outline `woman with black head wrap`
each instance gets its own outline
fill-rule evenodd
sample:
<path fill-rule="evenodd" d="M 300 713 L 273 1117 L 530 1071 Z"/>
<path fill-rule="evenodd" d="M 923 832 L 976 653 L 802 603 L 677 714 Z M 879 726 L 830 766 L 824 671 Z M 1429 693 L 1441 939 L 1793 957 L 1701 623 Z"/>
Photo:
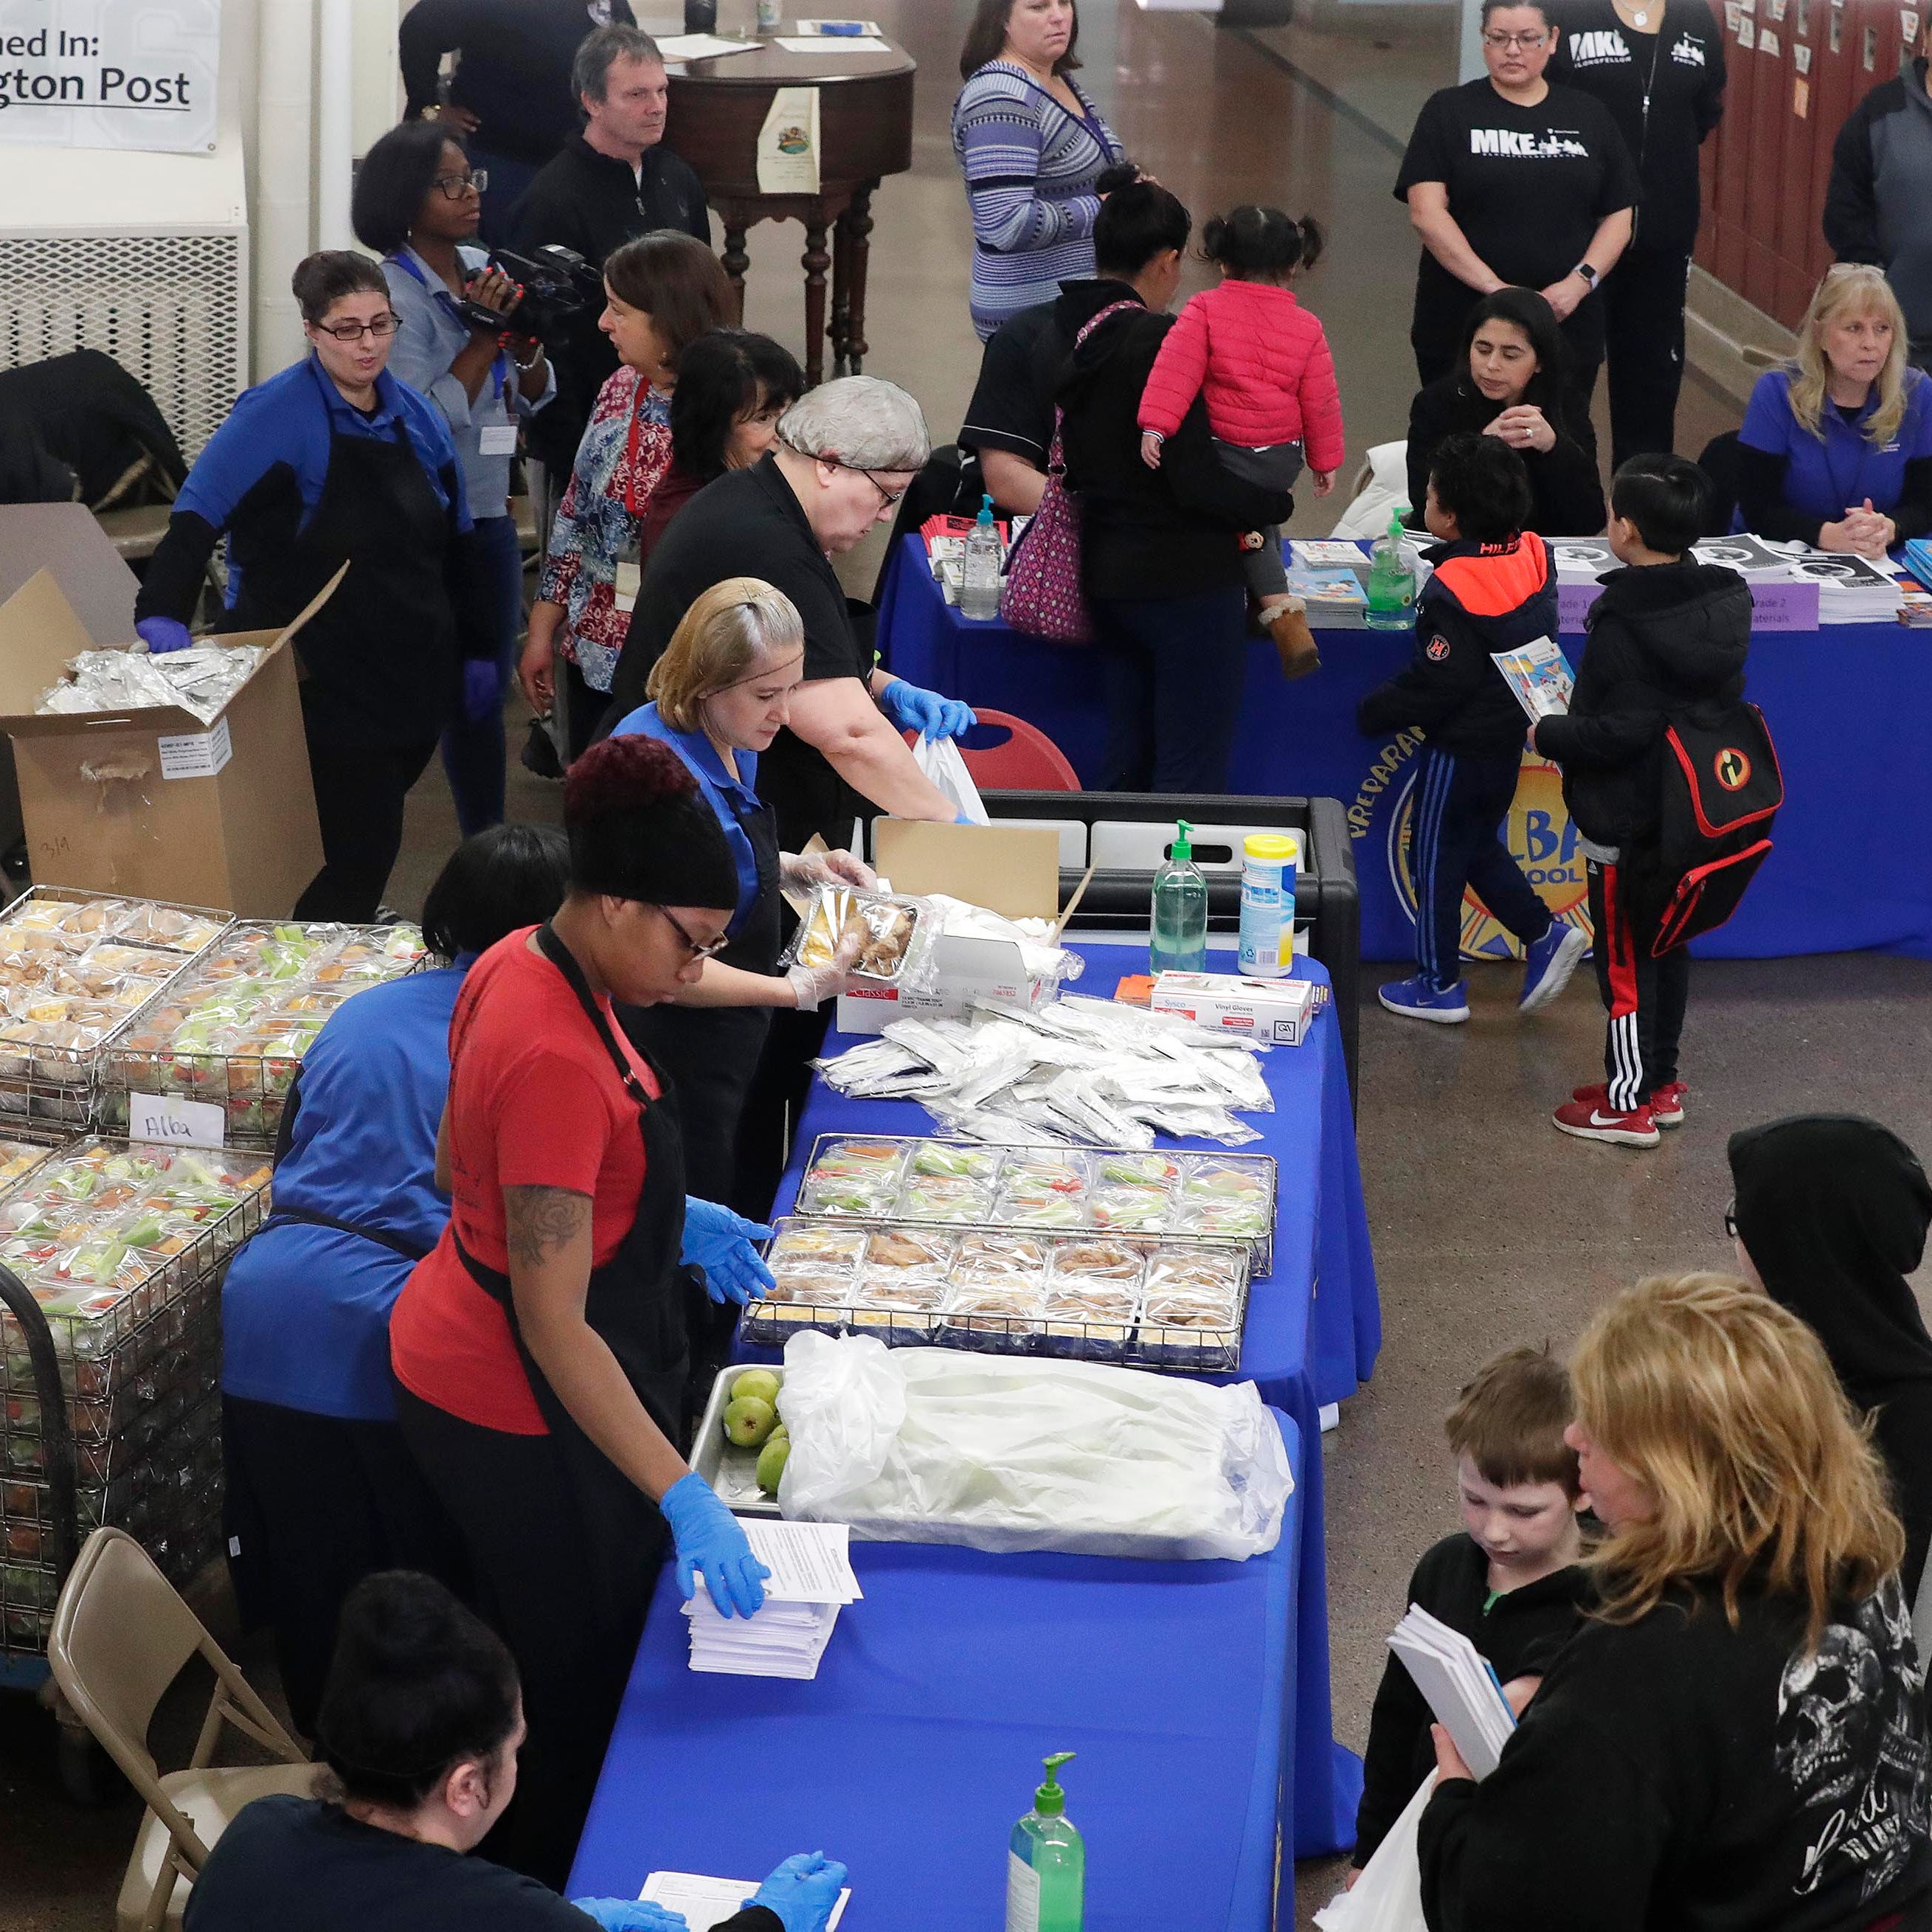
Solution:
<path fill-rule="evenodd" d="M 1727 1221 L 1744 1273 L 1817 1333 L 1847 1395 L 1860 1408 L 1876 1412 L 1875 1442 L 1889 1468 L 1908 1542 L 1901 1576 L 1908 1602 L 1916 1593 L 1932 1537 L 1932 1340 L 1907 1278 L 1922 1264 L 1932 1217 L 1932 1183 L 1911 1148 L 1885 1127 L 1860 1117 L 1814 1115 L 1792 1118 L 1736 1133 L 1728 1144 L 1736 1196 Z"/>

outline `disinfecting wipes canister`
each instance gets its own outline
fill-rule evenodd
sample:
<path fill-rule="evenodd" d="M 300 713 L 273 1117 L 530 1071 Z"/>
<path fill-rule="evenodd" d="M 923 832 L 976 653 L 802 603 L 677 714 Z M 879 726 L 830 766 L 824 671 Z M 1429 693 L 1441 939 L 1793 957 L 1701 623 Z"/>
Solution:
<path fill-rule="evenodd" d="M 1239 928 L 1239 964 L 1244 976 L 1276 977 L 1288 973 L 1292 964 L 1296 880 L 1300 848 L 1298 834 L 1262 834 L 1250 835 L 1244 841 L 1244 864 Z"/>

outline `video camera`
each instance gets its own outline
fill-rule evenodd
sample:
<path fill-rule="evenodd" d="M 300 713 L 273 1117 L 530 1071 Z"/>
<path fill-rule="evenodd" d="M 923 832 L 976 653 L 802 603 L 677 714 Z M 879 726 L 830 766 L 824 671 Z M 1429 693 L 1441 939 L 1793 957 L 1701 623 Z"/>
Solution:
<path fill-rule="evenodd" d="M 553 349 L 586 309 L 604 302 L 602 274 L 574 251 L 559 244 L 546 244 L 526 256 L 501 248 L 491 250 L 490 264 L 522 286 L 523 296 L 508 316 L 469 300 L 458 304 L 466 321 L 488 329 L 512 328 L 518 334 L 534 338 Z"/>

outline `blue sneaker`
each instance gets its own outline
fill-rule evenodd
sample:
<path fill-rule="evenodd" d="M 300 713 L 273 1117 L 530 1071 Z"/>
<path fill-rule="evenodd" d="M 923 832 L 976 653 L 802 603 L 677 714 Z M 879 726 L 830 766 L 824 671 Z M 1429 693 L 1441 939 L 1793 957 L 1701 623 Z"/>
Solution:
<path fill-rule="evenodd" d="M 1540 940 L 1530 944 L 1526 950 L 1525 976 L 1519 1000 L 1519 1011 L 1533 1013 L 1553 1001 L 1560 994 L 1589 946 L 1589 938 L 1580 928 L 1557 920 Z"/>
<path fill-rule="evenodd" d="M 1445 990 L 1438 990 L 1425 977 L 1420 975 L 1406 980 L 1384 986 L 1378 989 L 1378 998 L 1384 1008 L 1399 1016 L 1439 1024 L 1456 1024 L 1467 1022 L 1470 1013 L 1465 988 L 1460 980 Z"/>

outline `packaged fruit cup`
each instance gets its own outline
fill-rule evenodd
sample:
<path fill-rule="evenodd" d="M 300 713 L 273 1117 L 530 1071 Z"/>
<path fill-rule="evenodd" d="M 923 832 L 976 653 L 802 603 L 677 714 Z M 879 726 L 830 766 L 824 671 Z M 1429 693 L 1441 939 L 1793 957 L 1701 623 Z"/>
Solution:
<path fill-rule="evenodd" d="M 955 1285 L 945 1304 L 938 1338 L 942 1345 L 987 1353 L 1016 1354 L 1030 1352 L 1038 1336 L 1042 1298 L 1037 1290 L 1012 1284 L 967 1283 Z"/>

